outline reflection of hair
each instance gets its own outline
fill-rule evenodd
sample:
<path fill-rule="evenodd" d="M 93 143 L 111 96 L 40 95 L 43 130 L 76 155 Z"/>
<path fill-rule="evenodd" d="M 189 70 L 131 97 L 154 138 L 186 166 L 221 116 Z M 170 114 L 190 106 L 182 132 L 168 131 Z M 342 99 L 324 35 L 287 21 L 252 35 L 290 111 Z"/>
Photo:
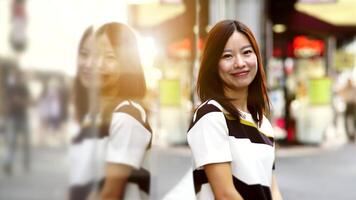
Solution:
<path fill-rule="evenodd" d="M 118 59 L 119 67 L 118 74 L 113 74 L 113 76 L 119 76 L 117 84 L 112 86 L 114 90 L 117 90 L 117 94 L 119 98 L 131 99 L 142 99 L 145 95 L 146 87 L 143 70 L 141 64 L 137 45 L 136 38 L 132 30 L 126 25 L 120 23 L 112 22 L 113 23 L 108 23 L 100 27 L 96 33 L 96 37 L 106 35 Z"/>
<path fill-rule="evenodd" d="M 225 109 L 235 116 L 241 116 L 237 110 L 229 101 L 230 99 L 224 95 L 223 84 L 224 84 L 218 73 L 218 64 L 226 43 L 232 34 L 237 31 L 245 35 L 251 44 L 257 57 L 258 65 L 257 73 L 254 79 L 248 89 L 248 97 L 247 102 L 249 111 L 252 115 L 253 119 L 260 124 L 262 121 L 263 112 L 269 111 L 269 100 L 265 83 L 265 78 L 261 55 L 256 40 L 248 27 L 240 22 L 233 20 L 223 20 L 215 25 L 210 31 L 206 40 L 197 82 L 197 90 L 201 100 L 205 101 L 212 98 L 222 104 Z"/>
<path fill-rule="evenodd" d="M 88 110 L 89 105 L 87 92 L 87 88 L 84 87 L 81 82 L 79 76 L 79 69 L 77 69 L 77 72 L 74 83 L 74 104 L 76 117 L 78 121 L 82 121 L 84 117 Z M 88 27 L 83 34 L 79 43 L 77 54 L 79 58 L 80 51 L 82 48 L 84 43 L 91 34 L 93 34 L 93 29 L 92 27 Z"/>
<path fill-rule="evenodd" d="M 146 91 L 146 87 L 143 70 L 141 65 L 136 38 L 133 31 L 126 25 L 120 23 L 112 22 L 103 25 L 97 30 L 95 37 L 97 38 L 103 35 L 106 35 L 113 49 L 118 62 L 118 73 L 111 74 L 113 76 L 117 76 L 117 82 L 107 88 L 101 88 L 103 89 L 116 90 L 112 93 L 116 96 L 109 96 L 113 98 L 112 102 L 103 102 L 103 111 L 102 115 L 103 121 L 103 126 L 101 127 L 100 134 L 105 136 L 108 132 L 108 125 L 111 120 L 111 114 L 120 101 L 127 99 L 131 99 L 141 102 L 145 95 Z"/>

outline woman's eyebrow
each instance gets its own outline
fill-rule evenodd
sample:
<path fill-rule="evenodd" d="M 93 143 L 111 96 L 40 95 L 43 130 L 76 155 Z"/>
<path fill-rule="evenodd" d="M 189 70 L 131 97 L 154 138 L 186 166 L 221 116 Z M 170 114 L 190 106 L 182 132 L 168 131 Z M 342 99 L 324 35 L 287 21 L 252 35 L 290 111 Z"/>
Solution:
<path fill-rule="evenodd" d="M 104 49 L 103 53 L 108 54 L 115 54 L 115 51 L 110 49 Z"/>
<path fill-rule="evenodd" d="M 228 52 L 232 52 L 232 49 L 225 49 L 224 48 L 223 53 Z"/>
<path fill-rule="evenodd" d="M 252 48 L 252 45 L 248 44 L 250 45 L 246 45 L 239 49 L 243 50 L 248 48 Z"/>

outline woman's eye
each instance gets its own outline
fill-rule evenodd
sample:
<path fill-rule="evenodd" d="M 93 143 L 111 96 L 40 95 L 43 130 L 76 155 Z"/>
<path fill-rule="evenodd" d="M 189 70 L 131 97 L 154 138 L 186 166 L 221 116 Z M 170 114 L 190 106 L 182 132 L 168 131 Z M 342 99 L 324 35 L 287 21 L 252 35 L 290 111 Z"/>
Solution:
<path fill-rule="evenodd" d="M 109 60 L 113 60 L 116 59 L 115 55 L 108 54 L 110 55 L 106 55 L 105 58 L 105 59 Z"/>
<path fill-rule="evenodd" d="M 230 54 L 224 54 L 222 57 L 222 58 L 227 59 L 232 58 L 232 55 Z"/>
<path fill-rule="evenodd" d="M 247 50 L 243 52 L 245 55 L 248 55 L 254 52 L 251 50 Z"/>
<path fill-rule="evenodd" d="M 84 51 L 80 51 L 79 55 L 82 57 L 86 57 L 90 54 L 88 52 Z"/>

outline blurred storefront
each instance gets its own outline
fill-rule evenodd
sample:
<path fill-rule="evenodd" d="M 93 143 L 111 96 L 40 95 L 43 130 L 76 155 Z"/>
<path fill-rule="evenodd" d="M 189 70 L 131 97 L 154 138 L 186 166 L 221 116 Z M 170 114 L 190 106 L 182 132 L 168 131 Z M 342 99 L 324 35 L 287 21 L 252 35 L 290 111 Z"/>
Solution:
<path fill-rule="evenodd" d="M 129 23 L 133 27 L 144 37 L 149 37 L 154 40 L 157 50 L 152 66 L 145 69 L 148 74 L 147 79 L 150 87 L 150 93 L 148 97 L 152 116 L 152 122 L 155 130 L 156 138 L 154 142 L 159 145 L 167 145 L 184 144 L 186 141 L 186 135 L 193 109 L 200 103 L 196 95 L 195 86 L 197 73 L 199 66 L 200 56 L 203 46 L 203 42 L 210 27 L 220 20 L 229 18 L 241 20 L 249 26 L 254 32 L 256 36 L 261 43 L 261 49 L 265 49 L 264 36 L 265 5 L 264 1 L 237 0 L 226 0 L 228 1 L 214 0 L 209 1 L 201 0 L 177 0 L 173 1 L 166 0 L 162 0 L 154 3 L 140 4 L 133 4 L 129 6 Z M 253 15 L 249 15 L 250 12 L 257 13 Z"/>
<path fill-rule="evenodd" d="M 321 144 L 329 137 L 337 138 L 340 133 L 335 126 L 339 125 L 336 123 L 339 110 L 336 108 L 341 102 L 335 102 L 337 90 L 336 89 L 340 73 L 346 69 L 351 69 L 355 67 L 354 59 L 355 54 L 345 52 L 342 48 L 346 44 L 351 42 L 356 32 L 356 24 L 350 25 L 331 24 L 329 21 L 323 20 L 309 12 L 306 11 L 305 6 L 315 7 L 319 5 L 321 7 L 326 4 L 333 4 L 336 6 L 336 1 L 330 1 L 326 2 L 318 1 L 277 1 L 270 2 L 269 9 L 269 13 L 271 21 L 270 27 L 273 32 L 271 46 L 273 50 L 268 57 L 267 76 L 268 74 L 268 85 L 273 106 L 272 119 L 277 134 L 280 140 L 292 143 L 315 144 Z M 336 7 L 334 7 L 336 16 Z"/>
<path fill-rule="evenodd" d="M 154 130 L 155 134 L 153 141 L 155 145 L 177 145 L 185 143 L 185 133 L 188 127 L 193 107 L 193 81 L 192 77 L 195 60 L 202 48 L 201 42 L 205 32 L 199 32 L 198 30 L 206 26 L 207 20 L 207 8 L 208 4 L 204 1 L 174 0 L 164 0 L 145 3 L 135 3 L 128 5 L 129 21 L 130 26 L 137 30 L 143 40 L 149 40 L 153 41 L 151 48 L 144 48 L 142 54 L 143 61 L 151 59 L 151 63 L 143 63 L 147 82 L 149 89 L 147 97 L 151 116 L 151 125 Z M 149 59 L 148 57 L 151 51 L 156 51 Z M 197 12 L 197 5 L 201 8 L 202 12 Z"/>
<path fill-rule="evenodd" d="M 356 86 L 356 21 L 354 15 L 356 8 L 351 0 L 75 0 L 50 1 L 46 0 L 0 0 L 0 155 L 4 154 L 5 144 L 2 135 L 5 130 L 5 114 L 7 97 L 5 92 L 9 69 L 17 67 L 23 71 L 32 102 L 29 109 L 31 130 L 30 140 L 35 152 L 42 152 L 32 159 L 39 162 L 34 164 L 34 173 L 24 174 L 15 170 L 16 176 L 25 183 L 31 183 L 25 188 L 44 188 L 26 179 L 34 174 L 40 178 L 32 179 L 46 187 L 49 176 L 55 177 L 62 185 L 55 185 L 53 192 L 45 187 L 45 197 L 33 197 L 39 199 L 55 194 L 62 197 L 53 199 L 67 198 L 69 165 L 67 155 L 71 140 L 78 132 L 80 124 L 75 119 L 73 100 L 74 77 L 77 72 L 78 45 L 84 30 L 92 25 L 94 29 L 105 23 L 112 21 L 128 24 L 137 33 L 138 47 L 148 89 L 145 101 L 153 134 L 152 145 L 163 151 L 156 157 L 152 157 L 153 168 L 156 174 L 169 173 L 169 180 L 166 176 L 154 177 L 153 196 L 163 196 L 172 186 L 166 182 L 179 180 L 185 175 L 177 173 L 174 169 L 188 170 L 176 163 L 182 164 L 181 154 L 188 155 L 188 151 L 178 148 L 175 161 L 168 146 L 186 145 L 186 134 L 194 109 L 200 103 L 196 93 L 195 85 L 203 44 L 209 30 L 217 22 L 223 19 L 236 19 L 248 25 L 258 40 L 266 69 L 269 94 L 272 105 L 271 119 L 275 132 L 277 143 L 321 144 L 328 138 L 335 139 L 346 132 L 335 127 L 345 125 L 339 121 L 345 109 L 345 104 L 337 91 L 344 86 L 348 78 L 352 78 Z M 51 106 L 47 106 L 43 97 L 47 87 L 54 88 L 61 93 L 66 120 L 55 136 L 54 131 L 43 126 L 43 121 Z M 16 192 L 9 189 L 9 193 L 28 195 L 38 195 L 21 192 L 24 187 L 16 187 L 21 183 L 14 180 L 13 184 L 5 183 Z M 177 190 L 184 186 L 192 188 L 185 182 L 179 182 L 178 189 L 172 189 L 171 195 L 175 198 L 177 194 L 186 195 L 186 191 Z M 328 21 L 328 17 L 337 13 L 347 15 L 342 21 Z M 316 16 L 312 10 L 335 5 L 328 11 L 318 10 L 323 16 Z M 342 2 L 350 2 L 337 11 Z M 18 2 L 17 8 L 12 2 Z"/>
<path fill-rule="evenodd" d="M 352 42 L 356 33 L 355 28 L 356 24 L 336 24 L 328 22 L 319 16 L 313 16 L 306 5 L 321 5 L 332 5 L 343 1 L 230 0 L 135 0 L 118 1 L 112 0 L 72 1 L 67 0 L 51 3 L 44 1 L 26 1 L 28 24 L 26 29 L 27 37 L 26 49 L 21 56 L 19 64 L 26 71 L 51 71 L 47 74 L 59 73 L 70 80 L 76 72 L 75 59 L 78 41 L 83 30 L 90 25 L 96 26 L 109 21 L 117 21 L 129 24 L 139 35 L 139 47 L 148 87 L 147 103 L 151 114 L 151 122 L 155 133 L 154 143 L 164 145 L 185 143 L 185 133 L 188 127 L 192 111 L 199 102 L 195 94 L 195 82 L 203 43 L 211 25 L 222 19 L 230 18 L 242 21 L 250 27 L 257 38 L 265 61 L 269 90 L 273 106 L 271 117 L 274 124 L 277 137 L 282 140 L 303 142 L 320 143 L 327 125 L 333 120 L 335 105 L 333 107 L 335 83 L 339 81 L 339 77 L 355 74 L 354 66 L 355 46 Z M 10 20 L 10 1 L 1 1 L 1 23 Z M 1 45 L 0 55 L 11 58 L 14 54 L 10 49 L 9 45 Z M 11 25 L 3 23 L 1 34 L 7 36 L 11 31 Z M 8 43 L 8 37 L 0 37 L 1 43 Z M 321 113 L 325 118 L 315 117 L 314 113 Z M 51 47 L 51 51 L 45 51 L 45 44 Z M 43 12 L 39 12 L 39 8 L 43 8 Z M 313 121 L 321 118 L 321 122 Z M 48 30 L 52 30 L 48 35 Z"/>

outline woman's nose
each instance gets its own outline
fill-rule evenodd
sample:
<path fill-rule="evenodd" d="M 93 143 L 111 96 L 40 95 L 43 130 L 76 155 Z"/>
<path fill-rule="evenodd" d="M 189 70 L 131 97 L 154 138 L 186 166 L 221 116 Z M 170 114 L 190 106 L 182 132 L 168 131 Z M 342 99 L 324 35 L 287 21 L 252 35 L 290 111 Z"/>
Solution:
<path fill-rule="evenodd" d="M 92 68 L 93 63 L 93 59 L 94 58 L 90 57 L 88 58 L 87 58 L 85 66 L 87 67 L 85 68 Z"/>
<path fill-rule="evenodd" d="M 101 59 L 100 56 L 93 56 L 91 60 L 91 67 L 93 70 L 97 70 L 99 69 L 101 64 L 99 63 L 101 63 Z"/>
<path fill-rule="evenodd" d="M 237 68 L 241 68 L 245 66 L 245 63 L 243 59 L 240 55 L 237 55 L 235 58 L 234 67 Z"/>

